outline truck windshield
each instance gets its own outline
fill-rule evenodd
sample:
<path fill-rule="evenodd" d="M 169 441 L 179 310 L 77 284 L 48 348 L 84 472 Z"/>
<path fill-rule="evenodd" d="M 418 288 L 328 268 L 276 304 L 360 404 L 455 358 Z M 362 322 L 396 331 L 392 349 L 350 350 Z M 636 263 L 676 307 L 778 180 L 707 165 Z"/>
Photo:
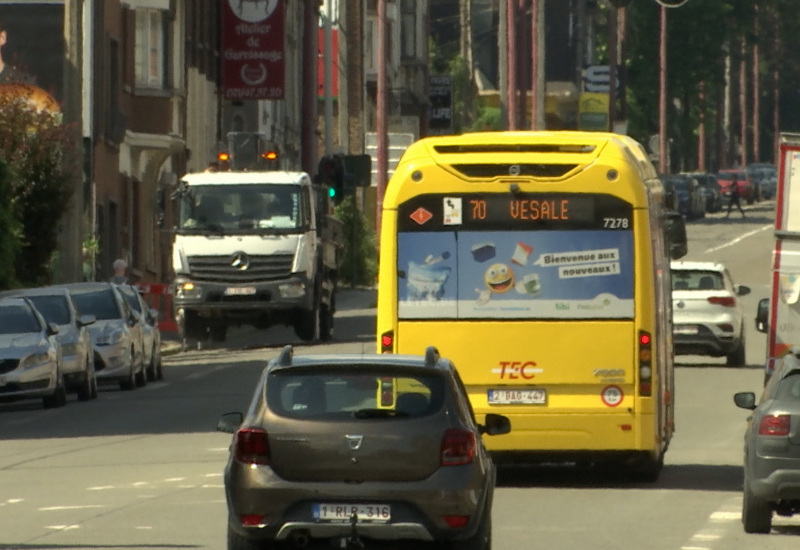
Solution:
<path fill-rule="evenodd" d="M 304 227 L 304 214 L 299 186 L 270 184 L 256 185 L 246 185 L 218 185 L 194 186 L 180 198 L 179 221 L 179 229 L 185 233 L 216 233 L 220 234 L 239 233 L 291 233 Z"/>

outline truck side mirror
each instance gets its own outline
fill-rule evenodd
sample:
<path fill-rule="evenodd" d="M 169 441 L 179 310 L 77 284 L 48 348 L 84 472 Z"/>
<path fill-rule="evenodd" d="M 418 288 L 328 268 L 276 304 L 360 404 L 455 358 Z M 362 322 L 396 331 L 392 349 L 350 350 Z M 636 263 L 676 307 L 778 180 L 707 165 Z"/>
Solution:
<path fill-rule="evenodd" d="M 669 254 L 671 259 L 676 260 L 685 256 L 688 252 L 687 236 L 684 218 L 678 211 L 671 210 L 666 213 L 666 234 L 669 245 Z"/>
<path fill-rule="evenodd" d="M 769 298 L 764 298 L 758 301 L 757 312 L 755 319 L 756 328 L 759 332 L 766 333 L 768 329 L 769 301 Z"/>

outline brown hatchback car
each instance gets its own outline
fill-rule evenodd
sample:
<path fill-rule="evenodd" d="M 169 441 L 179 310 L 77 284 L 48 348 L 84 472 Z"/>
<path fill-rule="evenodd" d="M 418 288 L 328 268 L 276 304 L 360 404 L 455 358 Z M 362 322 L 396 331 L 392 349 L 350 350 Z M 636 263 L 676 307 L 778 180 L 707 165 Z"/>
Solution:
<path fill-rule="evenodd" d="M 486 549 L 491 548 L 491 508 L 496 476 L 495 467 L 481 437 L 510 432 L 508 417 L 487 413 L 484 425 L 478 424 L 455 366 L 430 346 L 424 356 L 400 355 L 321 355 L 294 357 L 292 347 L 287 345 L 264 369 L 247 414 L 229 413 L 221 417 L 216 429 L 234 434 L 224 478 L 228 510 L 228 550 L 250 550 L 282 547 L 369 548 L 391 542 L 415 549 L 427 542 L 437 548 Z"/>

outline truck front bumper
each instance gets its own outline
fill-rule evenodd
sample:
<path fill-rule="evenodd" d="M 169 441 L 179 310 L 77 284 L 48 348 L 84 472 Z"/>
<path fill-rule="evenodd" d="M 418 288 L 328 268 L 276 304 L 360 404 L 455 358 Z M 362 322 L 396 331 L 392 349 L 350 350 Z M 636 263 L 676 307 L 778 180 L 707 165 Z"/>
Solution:
<path fill-rule="evenodd" d="M 305 276 L 294 276 L 287 279 L 265 282 L 233 283 L 202 281 L 193 281 L 186 279 L 178 279 L 175 284 L 175 290 L 173 304 L 175 310 L 186 309 L 195 311 L 202 315 L 207 314 L 229 315 L 236 316 L 249 312 L 259 314 L 267 310 L 277 311 L 282 310 L 307 309 L 312 307 L 314 288 Z"/>

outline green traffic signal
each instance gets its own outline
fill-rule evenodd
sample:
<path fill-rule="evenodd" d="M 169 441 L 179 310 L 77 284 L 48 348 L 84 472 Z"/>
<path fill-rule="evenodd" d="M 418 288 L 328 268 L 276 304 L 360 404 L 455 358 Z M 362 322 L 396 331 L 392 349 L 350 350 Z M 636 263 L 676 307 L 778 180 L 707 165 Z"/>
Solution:
<path fill-rule="evenodd" d="M 329 197 L 333 199 L 334 198 L 336 197 L 336 192 L 335 188 L 331 187 L 329 189 Z"/>

